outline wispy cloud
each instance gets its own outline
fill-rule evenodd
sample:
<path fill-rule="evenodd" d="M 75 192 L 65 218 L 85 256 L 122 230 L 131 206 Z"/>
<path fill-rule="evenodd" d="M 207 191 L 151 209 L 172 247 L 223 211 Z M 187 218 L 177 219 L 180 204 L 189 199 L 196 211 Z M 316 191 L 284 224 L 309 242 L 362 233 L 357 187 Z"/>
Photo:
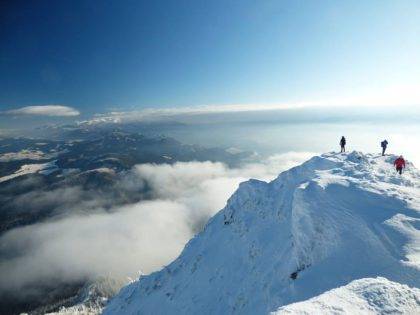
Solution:
<path fill-rule="evenodd" d="M 39 105 L 35 106 L 28 106 L 16 109 L 1 112 L 2 114 L 11 115 L 25 115 L 46 116 L 65 117 L 76 116 L 80 115 L 80 112 L 74 108 L 62 105 Z"/>
<path fill-rule="evenodd" d="M 79 122 L 81 124 L 113 123 L 122 123 L 138 121 L 151 121 L 180 116 L 187 116 L 235 112 L 264 111 L 273 110 L 288 109 L 304 107 L 304 104 L 232 104 L 230 105 L 204 105 L 170 108 L 150 108 L 132 111 L 115 111 L 102 114 L 97 114 L 91 119 Z"/>
<path fill-rule="evenodd" d="M 338 96 L 324 95 L 309 101 L 293 102 L 265 103 L 239 104 L 190 106 L 166 108 L 149 108 L 140 110 L 126 111 L 113 111 L 102 114 L 97 114 L 90 120 L 78 122 L 82 124 L 113 123 L 123 123 L 139 121 L 154 121 L 169 118 L 173 118 L 211 114 L 251 112 L 273 111 L 312 108 L 341 108 L 366 107 L 380 110 L 384 108 L 392 108 L 397 106 L 420 107 L 420 85 L 414 84 L 409 86 L 391 86 L 384 89 L 368 89 L 364 91 L 360 90 L 349 96 L 343 95 Z"/>

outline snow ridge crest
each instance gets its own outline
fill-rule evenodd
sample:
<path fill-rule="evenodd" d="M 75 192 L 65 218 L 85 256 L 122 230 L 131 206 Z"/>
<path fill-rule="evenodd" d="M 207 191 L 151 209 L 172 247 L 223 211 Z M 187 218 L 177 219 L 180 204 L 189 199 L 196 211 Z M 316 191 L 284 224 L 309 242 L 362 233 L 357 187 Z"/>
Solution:
<path fill-rule="evenodd" d="M 358 279 L 381 276 L 391 281 L 413 287 L 420 287 L 420 172 L 409 162 L 402 177 L 394 171 L 392 164 L 396 157 L 353 152 L 344 154 L 330 153 L 314 157 L 301 165 L 282 173 L 270 183 L 254 180 L 243 183 L 228 201 L 226 207 L 213 217 L 202 232 L 190 241 L 177 259 L 162 270 L 143 277 L 126 287 L 113 299 L 105 310 L 104 314 L 190 314 L 194 313 L 213 314 L 227 313 L 238 314 L 268 314 L 289 304 L 309 299 Z"/>

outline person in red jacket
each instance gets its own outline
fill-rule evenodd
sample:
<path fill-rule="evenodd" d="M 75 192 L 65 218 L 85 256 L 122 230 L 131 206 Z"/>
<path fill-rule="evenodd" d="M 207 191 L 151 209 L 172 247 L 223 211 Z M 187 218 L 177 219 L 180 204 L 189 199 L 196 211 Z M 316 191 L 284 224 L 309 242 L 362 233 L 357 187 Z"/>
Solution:
<path fill-rule="evenodd" d="M 401 156 L 394 161 L 394 166 L 395 166 L 398 173 L 401 174 L 402 174 L 403 167 L 404 169 L 406 166 L 405 160 L 404 160 L 403 156 Z"/>

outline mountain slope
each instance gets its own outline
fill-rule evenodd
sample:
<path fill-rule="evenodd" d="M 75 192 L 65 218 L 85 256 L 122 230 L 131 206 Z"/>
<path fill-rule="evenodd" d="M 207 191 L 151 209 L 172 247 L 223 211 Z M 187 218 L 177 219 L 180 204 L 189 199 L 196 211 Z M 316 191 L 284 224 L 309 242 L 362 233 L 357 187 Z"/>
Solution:
<path fill-rule="evenodd" d="M 360 315 L 383 314 L 415 314 L 419 312 L 420 294 L 420 289 L 413 288 L 378 277 L 374 279 L 370 278 L 356 280 L 345 286 L 326 292 L 319 296 L 306 301 L 292 304 L 281 308 L 271 315 L 280 315 L 293 314 L 308 315 L 345 314 Z"/>
<path fill-rule="evenodd" d="M 381 276 L 393 281 L 416 287 L 420 287 L 420 191 L 419 172 L 410 163 L 406 172 L 401 178 L 392 168 L 393 156 L 382 157 L 354 152 L 350 154 L 327 154 L 315 157 L 302 165 L 280 174 L 278 178 L 269 183 L 253 180 L 241 184 L 238 190 L 229 200 L 225 208 L 211 219 L 203 232 L 190 241 L 178 259 L 160 271 L 144 277 L 123 289 L 110 303 L 105 310 L 104 314 L 191 314 L 195 313 L 214 314 L 219 313 L 266 314 L 288 304 L 308 299 L 356 279 Z"/>

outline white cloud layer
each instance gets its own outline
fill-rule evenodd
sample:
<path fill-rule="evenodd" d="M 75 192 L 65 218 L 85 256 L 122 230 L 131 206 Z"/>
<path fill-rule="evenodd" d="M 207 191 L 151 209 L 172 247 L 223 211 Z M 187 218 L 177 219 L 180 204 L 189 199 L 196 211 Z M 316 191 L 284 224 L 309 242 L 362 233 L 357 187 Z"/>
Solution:
<path fill-rule="evenodd" d="M 412 84 L 414 85 L 394 86 L 390 86 L 383 89 L 375 89 L 361 90 L 350 95 L 343 95 L 337 96 L 325 95 L 309 101 L 293 102 L 271 103 L 239 104 L 191 106 L 171 108 L 150 108 L 141 110 L 127 111 L 115 111 L 103 114 L 97 114 L 94 118 L 79 123 L 89 124 L 106 123 L 120 123 L 138 121 L 158 120 L 164 118 L 170 117 L 227 113 L 261 111 L 269 111 L 308 108 L 348 107 L 379 108 L 391 108 L 401 106 L 415 108 L 420 106 L 420 84 Z"/>
<path fill-rule="evenodd" d="M 304 161 L 314 154 L 292 152 L 273 156 L 259 163 L 247 164 L 240 168 L 230 168 L 223 164 L 210 162 L 188 162 L 165 165 L 142 164 L 134 168 L 129 176 L 130 185 L 142 187 L 146 183 L 151 188 L 154 199 L 116 208 L 109 212 L 99 210 L 89 215 L 76 215 L 12 230 L 8 232 L 0 238 L 0 251 L 10 253 L 21 252 L 0 264 L 0 291 L 19 291 L 22 295 L 28 286 L 44 282 L 67 281 L 104 276 L 122 278 L 135 276 L 139 270 L 146 273 L 156 270 L 173 260 L 180 252 L 187 241 L 200 230 L 208 218 L 224 207 L 228 198 L 236 189 L 241 182 L 251 177 L 266 180 L 274 179 L 280 172 Z"/>
<path fill-rule="evenodd" d="M 60 105 L 38 105 L 36 106 L 28 106 L 16 109 L 3 112 L 4 114 L 13 115 L 28 115 L 45 116 L 68 117 L 81 115 L 79 111 L 71 107 Z"/>

